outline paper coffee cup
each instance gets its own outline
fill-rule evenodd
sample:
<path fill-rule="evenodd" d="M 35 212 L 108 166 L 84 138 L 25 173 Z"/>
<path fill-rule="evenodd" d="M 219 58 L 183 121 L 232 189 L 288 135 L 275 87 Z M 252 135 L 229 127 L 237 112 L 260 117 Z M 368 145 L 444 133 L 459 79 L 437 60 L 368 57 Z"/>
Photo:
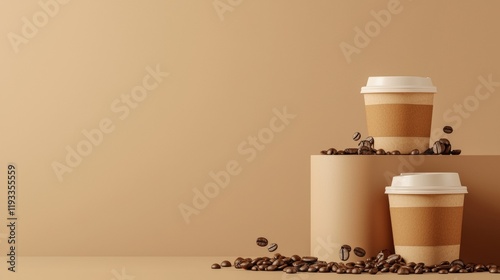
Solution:
<path fill-rule="evenodd" d="M 430 78 L 426 77 L 402 76 L 383 76 L 379 77 L 369 77 L 366 85 L 360 89 L 364 97 L 368 134 L 374 138 L 374 144 L 375 148 L 390 151 L 398 150 L 404 154 L 408 154 L 414 149 L 418 149 L 422 152 L 429 148 L 429 142 L 431 129 L 433 105 L 433 99 L 436 89 Z"/>
<path fill-rule="evenodd" d="M 461 185 L 458 173 L 403 173 L 399 176 L 394 176 L 391 186 L 387 187 L 385 192 L 389 197 L 390 213 L 395 252 L 400 255 L 408 262 L 423 262 L 428 265 L 433 265 L 445 261 L 452 261 L 459 258 L 461 238 L 464 196 L 467 192 L 467 188 Z"/>

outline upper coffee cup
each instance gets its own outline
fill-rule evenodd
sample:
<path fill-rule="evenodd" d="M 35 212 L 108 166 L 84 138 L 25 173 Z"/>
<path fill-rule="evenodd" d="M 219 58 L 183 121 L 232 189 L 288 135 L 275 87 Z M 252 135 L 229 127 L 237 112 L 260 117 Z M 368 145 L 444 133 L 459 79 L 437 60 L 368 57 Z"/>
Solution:
<path fill-rule="evenodd" d="M 379 76 L 375 77 L 369 77 L 366 86 L 361 88 L 361 92 L 364 96 L 368 134 L 374 138 L 374 144 L 375 148 L 390 151 L 397 150 L 404 154 L 409 154 L 413 149 L 417 149 L 422 152 L 429 148 L 429 144 L 432 120 L 433 102 L 433 97 L 436 92 L 436 88 L 429 77 L 403 76 Z"/>

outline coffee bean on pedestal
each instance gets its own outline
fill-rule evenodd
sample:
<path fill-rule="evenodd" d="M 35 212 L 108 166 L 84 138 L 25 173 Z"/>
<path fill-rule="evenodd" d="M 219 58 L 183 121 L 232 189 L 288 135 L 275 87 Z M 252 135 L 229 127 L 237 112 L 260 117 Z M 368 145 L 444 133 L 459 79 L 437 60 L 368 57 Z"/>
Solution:
<path fill-rule="evenodd" d="M 278 247 L 279 246 L 275 243 L 273 243 L 268 247 L 268 251 L 270 252 L 274 252 Z"/>
<path fill-rule="evenodd" d="M 368 141 L 371 145 L 372 148 L 374 145 L 374 138 L 372 136 L 368 136 L 366 139 L 366 141 Z"/>
<path fill-rule="evenodd" d="M 445 148 L 444 144 L 439 141 L 436 141 L 433 146 L 433 150 L 434 154 L 442 154 L 445 149 Z"/>
<path fill-rule="evenodd" d="M 356 148 L 348 148 L 344 149 L 344 154 L 358 154 L 358 149 Z"/>
<path fill-rule="evenodd" d="M 328 155 L 333 155 L 337 154 L 337 150 L 335 148 L 331 148 L 327 150 L 326 153 Z"/>
<path fill-rule="evenodd" d="M 369 148 L 371 147 L 371 143 L 367 140 L 363 140 L 358 143 L 358 147 L 362 147 L 364 146 Z"/>
<path fill-rule="evenodd" d="M 430 155 L 434 154 L 434 152 L 433 148 L 429 148 L 422 153 L 425 155 Z"/>
<path fill-rule="evenodd" d="M 361 137 L 361 134 L 359 132 L 355 132 L 352 137 L 352 138 L 354 141 L 358 141 Z"/>
<path fill-rule="evenodd" d="M 453 128 L 450 126 L 444 126 L 443 128 L 443 132 L 447 134 L 451 134 L 453 132 Z"/>
<path fill-rule="evenodd" d="M 358 150 L 358 154 L 361 155 L 371 155 L 373 154 L 371 148 L 367 146 L 361 146 Z"/>
<path fill-rule="evenodd" d="M 256 241 L 256 244 L 261 247 L 264 247 L 268 245 L 268 240 L 264 237 L 258 237 Z"/>

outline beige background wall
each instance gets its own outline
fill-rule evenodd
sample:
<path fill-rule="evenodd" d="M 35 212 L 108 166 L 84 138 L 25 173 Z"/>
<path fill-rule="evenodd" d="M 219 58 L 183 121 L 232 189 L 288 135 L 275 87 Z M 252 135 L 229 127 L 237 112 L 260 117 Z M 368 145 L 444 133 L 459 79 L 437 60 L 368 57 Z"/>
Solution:
<path fill-rule="evenodd" d="M 433 127 L 437 131 L 432 138 L 439 139 L 441 126 L 452 125 L 456 130 L 449 138 L 453 145 L 469 155 L 500 154 L 499 137 L 500 75 L 499 2 L 494 0 L 469 1 L 401 0 L 353 1 L 247 0 L 185 1 L 181 0 L 109 1 L 3 0 L 0 5 L 0 108 L 1 138 L 0 142 L 1 224 L 6 222 L 6 164 L 13 161 L 18 167 L 18 254 L 25 255 L 256 255 L 265 253 L 254 244 L 255 237 L 262 235 L 279 244 L 283 253 L 309 253 L 309 156 L 329 147 L 345 148 L 354 144 L 350 137 L 355 130 L 367 137 L 362 96 L 358 93 L 369 75 L 415 75 L 431 77 L 438 89 L 435 101 Z M 214 188 L 216 182 L 209 173 L 227 169 L 231 172 L 224 188 Z M 5 227 L 0 227 L 0 252 L 6 250 Z M 179 207 L 190 206 L 194 214 L 185 219 L 181 214 Z M 195 194 L 207 187 L 212 197 L 204 201 Z M 80 159 L 69 151 L 78 150 L 84 154 Z M 92 135 L 93 143 L 87 140 L 85 133 Z"/>

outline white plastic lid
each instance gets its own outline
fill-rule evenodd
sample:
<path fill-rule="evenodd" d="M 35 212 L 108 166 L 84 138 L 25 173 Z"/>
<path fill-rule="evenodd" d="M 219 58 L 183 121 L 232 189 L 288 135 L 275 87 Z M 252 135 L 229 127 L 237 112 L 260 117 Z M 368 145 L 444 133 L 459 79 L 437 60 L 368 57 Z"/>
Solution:
<path fill-rule="evenodd" d="M 437 89 L 433 84 L 431 78 L 427 77 L 405 76 L 378 76 L 374 77 L 369 77 L 366 86 L 361 88 L 361 93 L 378 93 L 382 92 L 386 93 L 395 92 L 423 92 L 436 93 Z"/>
<path fill-rule="evenodd" d="M 385 188 L 385 193 L 388 194 L 463 194 L 467 193 L 467 187 L 461 185 L 458 173 L 448 172 L 426 172 L 424 173 L 402 173 L 398 176 L 394 176 L 392 181 L 391 186 Z"/>

